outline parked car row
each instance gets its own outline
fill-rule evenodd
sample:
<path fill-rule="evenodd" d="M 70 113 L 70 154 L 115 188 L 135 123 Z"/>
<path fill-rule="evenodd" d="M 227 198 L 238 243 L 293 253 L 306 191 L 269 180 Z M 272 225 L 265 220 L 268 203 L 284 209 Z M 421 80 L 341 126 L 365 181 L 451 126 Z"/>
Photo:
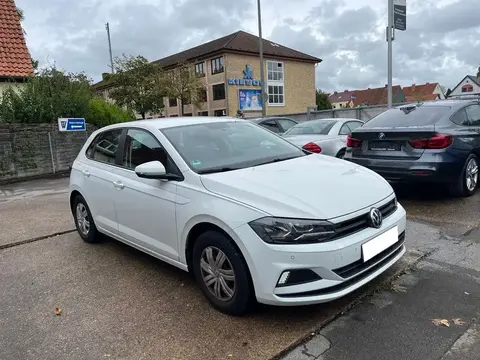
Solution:
<path fill-rule="evenodd" d="M 453 194 L 461 196 L 471 196 L 478 188 L 480 149 L 480 102 L 476 100 L 446 100 L 404 105 L 386 111 L 365 123 L 356 119 L 342 119 L 338 118 L 315 120 L 299 123 L 289 128 L 281 135 L 288 141 L 308 151 L 345 159 L 373 170 L 390 182 L 420 182 L 439 183 L 447 185 Z"/>

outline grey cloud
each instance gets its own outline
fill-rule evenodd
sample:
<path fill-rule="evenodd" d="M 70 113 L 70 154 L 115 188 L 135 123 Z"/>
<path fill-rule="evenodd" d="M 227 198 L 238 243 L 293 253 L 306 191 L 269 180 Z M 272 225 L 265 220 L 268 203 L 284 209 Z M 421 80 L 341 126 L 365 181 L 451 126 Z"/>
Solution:
<path fill-rule="evenodd" d="M 24 8 L 26 31 L 39 32 L 49 41 L 41 46 L 29 44 L 34 57 L 44 59 L 48 56 L 56 61 L 57 65 L 72 71 L 84 71 L 97 80 L 102 72 L 108 71 L 108 49 L 104 23 L 110 22 L 114 55 L 125 53 L 145 56 L 152 61 L 198 44 L 241 29 L 256 33 L 256 10 L 255 1 L 242 2 L 219 0 L 186 0 L 182 1 L 164 0 L 159 6 L 133 0 L 113 6 L 113 1 L 87 0 L 80 2 L 61 0 L 45 0 L 41 3 L 28 0 L 16 0 L 18 6 Z M 309 10 L 304 1 L 296 13 L 284 14 L 285 18 L 276 19 L 272 33 L 265 35 L 271 40 L 321 58 L 323 62 L 316 67 L 317 86 L 327 91 L 380 86 L 386 83 L 386 56 L 387 46 L 375 3 L 355 9 L 345 9 L 349 5 L 359 5 L 355 0 L 325 0 Z M 394 43 L 394 82 L 404 84 L 439 81 L 448 87 L 453 87 L 466 73 L 474 73 L 480 60 L 480 25 L 477 12 L 478 0 L 462 0 L 439 9 L 437 0 L 423 0 L 407 4 L 408 13 L 406 33 L 397 31 Z M 443 68 L 445 59 L 455 59 L 465 64 L 464 69 L 454 69 L 448 64 Z M 268 19 L 268 9 L 271 5 L 264 1 L 263 10 Z M 338 55 L 346 51 L 355 58 Z M 305 18 L 300 21 L 296 20 L 302 11 Z M 32 34 L 27 39 L 37 39 L 40 35 Z M 276 0 L 275 6 L 281 7 L 282 0 Z M 322 40 L 317 40 L 314 34 L 322 34 Z M 383 4 L 383 0 L 375 0 L 378 5 Z M 255 28 L 245 28 L 245 23 Z M 165 10 L 168 2 L 169 9 L 168 14 Z"/>

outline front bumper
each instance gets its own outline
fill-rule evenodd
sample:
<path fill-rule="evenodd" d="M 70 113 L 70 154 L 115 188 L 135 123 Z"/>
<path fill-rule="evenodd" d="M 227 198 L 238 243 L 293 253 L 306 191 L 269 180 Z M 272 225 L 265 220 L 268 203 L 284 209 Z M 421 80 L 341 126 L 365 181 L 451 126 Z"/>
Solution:
<path fill-rule="evenodd" d="M 272 245 L 264 243 L 247 224 L 234 230 L 249 251 L 246 258 L 251 273 L 257 300 L 262 303 L 274 305 L 304 305 L 328 302 L 344 296 L 372 280 L 398 261 L 406 251 L 404 243 L 406 223 L 406 213 L 402 206 L 398 204 L 396 211 L 385 219 L 380 229 L 368 228 L 342 238 L 325 243 L 302 245 Z M 399 237 L 398 241 L 370 260 L 363 262 L 362 257 L 362 245 L 391 229 L 397 226 Z M 284 271 L 292 271 L 306 269 L 314 271 L 321 279 L 288 286 L 279 286 L 278 281 Z M 335 220 L 341 222 L 369 211 L 368 208 Z M 375 205 L 379 207 L 389 202 L 390 198 Z"/>

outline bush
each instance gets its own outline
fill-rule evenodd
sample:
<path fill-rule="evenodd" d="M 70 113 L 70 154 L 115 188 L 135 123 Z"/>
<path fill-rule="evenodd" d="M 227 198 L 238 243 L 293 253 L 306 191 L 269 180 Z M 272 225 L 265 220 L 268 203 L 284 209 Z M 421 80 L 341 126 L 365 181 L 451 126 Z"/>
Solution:
<path fill-rule="evenodd" d="M 109 103 L 99 97 L 95 97 L 90 100 L 86 114 L 85 118 L 87 123 L 101 127 L 112 124 L 131 121 L 135 119 L 133 114 L 125 110 L 114 104 Z"/>

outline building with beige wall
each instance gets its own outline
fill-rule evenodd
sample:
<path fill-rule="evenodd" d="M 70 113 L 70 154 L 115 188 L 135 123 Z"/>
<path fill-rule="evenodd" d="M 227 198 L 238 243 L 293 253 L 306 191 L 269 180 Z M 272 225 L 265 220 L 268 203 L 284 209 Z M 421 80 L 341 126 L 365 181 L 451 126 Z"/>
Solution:
<path fill-rule="evenodd" d="M 235 116 L 238 110 L 242 111 L 246 117 L 262 116 L 262 106 L 265 106 L 267 115 L 277 115 L 302 112 L 307 112 L 307 107 L 315 105 L 315 66 L 323 60 L 275 43 L 263 38 L 263 43 L 265 82 L 265 101 L 262 102 L 259 49 L 259 38 L 244 31 L 239 31 L 234 33 L 198 46 L 153 62 L 166 70 L 175 68 L 178 63 L 191 63 L 205 87 L 203 101 L 195 105 L 189 104 L 181 104 L 180 99 L 164 99 L 165 109 L 162 115 L 169 117 L 182 116 L 181 105 L 185 116 Z M 108 97 L 108 84 L 103 82 L 93 85 L 98 93 Z"/>

